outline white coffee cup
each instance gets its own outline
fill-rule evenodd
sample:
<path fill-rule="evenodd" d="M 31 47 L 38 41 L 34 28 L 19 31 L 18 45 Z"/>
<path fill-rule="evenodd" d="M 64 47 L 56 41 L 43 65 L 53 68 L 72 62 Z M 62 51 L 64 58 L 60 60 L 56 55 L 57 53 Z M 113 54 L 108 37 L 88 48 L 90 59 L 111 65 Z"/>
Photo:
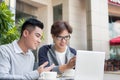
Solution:
<path fill-rule="evenodd" d="M 57 72 L 42 72 L 40 75 L 40 79 L 49 80 L 57 80 Z"/>
<path fill-rule="evenodd" d="M 64 76 L 74 76 L 75 70 L 73 69 L 69 69 L 63 72 L 65 73 L 61 74 Z"/>

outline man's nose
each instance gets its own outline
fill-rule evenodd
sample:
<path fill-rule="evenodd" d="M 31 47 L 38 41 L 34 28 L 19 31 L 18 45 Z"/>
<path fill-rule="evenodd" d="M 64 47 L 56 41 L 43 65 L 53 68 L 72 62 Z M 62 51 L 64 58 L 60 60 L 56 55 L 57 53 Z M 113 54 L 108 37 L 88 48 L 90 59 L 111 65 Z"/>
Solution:
<path fill-rule="evenodd" d="M 63 36 L 62 41 L 65 42 L 66 42 L 66 40 Z"/>
<path fill-rule="evenodd" d="M 39 37 L 38 42 L 38 43 L 42 43 L 40 42 L 42 41 Z"/>

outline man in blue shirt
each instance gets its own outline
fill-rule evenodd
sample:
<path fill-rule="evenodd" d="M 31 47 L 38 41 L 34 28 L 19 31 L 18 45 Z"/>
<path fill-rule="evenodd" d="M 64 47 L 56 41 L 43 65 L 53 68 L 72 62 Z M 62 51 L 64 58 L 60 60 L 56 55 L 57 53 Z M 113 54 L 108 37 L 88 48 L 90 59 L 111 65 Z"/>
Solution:
<path fill-rule="evenodd" d="M 36 19 L 31 18 L 27 20 L 26 20 L 22 26 L 20 39 L 18 40 L 16 40 L 9 44 L 3 45 L 0 46 L 0 79 L 24 79 L 28 80 L 29 79 L 33 80 L 34 79 L 38 79 L 41 72 L 42 73 L 44 71 L 49 71 L 55 66 L 53 65 L 52 65 L 48 67 L 44 67 L 49 63 L 47 62 L 43 63 L 42 65 L 37 68 L 37 70 L 33 70 L 34 64 L 34 60 L 35 62 L 34 56 L 31 50 L 36 50 L 39 45 L 41 41 L 42 35 L 43 30 L 42 32 L 42 30 L 44 27 L 43 23 Z"/>

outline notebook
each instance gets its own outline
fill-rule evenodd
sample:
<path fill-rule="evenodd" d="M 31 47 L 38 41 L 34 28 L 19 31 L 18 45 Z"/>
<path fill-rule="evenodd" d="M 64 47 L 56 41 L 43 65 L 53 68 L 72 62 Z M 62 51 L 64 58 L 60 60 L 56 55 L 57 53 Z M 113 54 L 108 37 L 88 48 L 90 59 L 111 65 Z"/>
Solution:
<path fill-rule="evenodd" d="M 77 50 L 76 61 L 75 69 L 75 73 L 74 80 L 103 80 L 104 72 L 104 66 L 105 56 L 105 52 L 90 51 L 85 51 Z"/>

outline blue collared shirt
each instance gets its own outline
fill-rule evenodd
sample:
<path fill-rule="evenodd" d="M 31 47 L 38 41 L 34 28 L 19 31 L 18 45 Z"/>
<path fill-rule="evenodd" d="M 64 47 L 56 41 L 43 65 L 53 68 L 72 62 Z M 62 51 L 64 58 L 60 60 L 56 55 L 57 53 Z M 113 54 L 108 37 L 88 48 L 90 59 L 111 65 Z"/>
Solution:
<path fill-rule="evenodd" d="M 17 40 L 13 41 L 12 43 L 5 45 L 0 46 L 0 79 L 33 79 L 31 80 L 36 79 L 39 77 L 39 74 L 37 70 L 34 70 L 33 72 L 34 62 L 35 61 L 33 53 L 29 50 L 24 55 L 23 52 L 19 46 L 17 42 Z"/>

